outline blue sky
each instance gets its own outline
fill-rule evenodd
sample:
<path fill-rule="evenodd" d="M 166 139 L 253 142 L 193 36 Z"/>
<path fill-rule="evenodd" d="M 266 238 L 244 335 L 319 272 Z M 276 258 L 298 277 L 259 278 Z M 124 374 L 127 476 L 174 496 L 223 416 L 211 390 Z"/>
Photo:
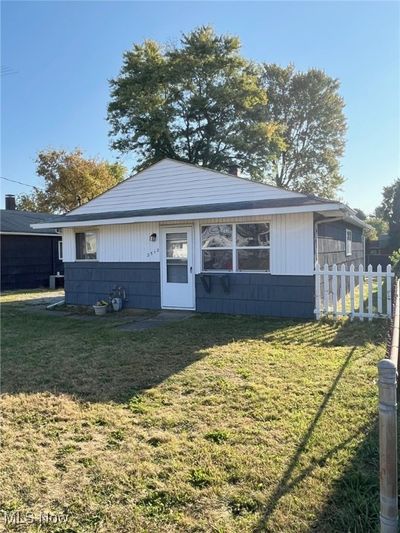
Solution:
<path fill-rule="evenodd" d="M 16 2 L 2 2 L 2 65 L 13 72 L 2 77 L 1 176 L 40 186 L 42 182 L 35 174 L 34 156 L 38 150 L 48 147 L 71 149 L 79 145 L 89 155 L 115 160 L 118 154 L 109 150 L 108 125 L 105 119 L 109 95 L 108 80 L 118 74 L 124 52 L 134 43 L 150 38 L 165 42 L 177 41 L 181 33 L 203 24 L 212 24 L 218 32 L 240 35 L 244 55 L 253 60 L 278 63 L 284 65 L 293 62 L 298 69 L 321 68 L 341 81 L 341 93 L 345 100 L 348 123 L 347 146 L 342 168 L 346 181 L 340 196 L 352 206 L 371 212 L 380 202 L 382 188 L 399 175 L 399 4 L 395 2 L 231 2 L 56 2 Z M 29 192 L 29 188 L 1 180 L 1 205 L 6 193 Z"/>

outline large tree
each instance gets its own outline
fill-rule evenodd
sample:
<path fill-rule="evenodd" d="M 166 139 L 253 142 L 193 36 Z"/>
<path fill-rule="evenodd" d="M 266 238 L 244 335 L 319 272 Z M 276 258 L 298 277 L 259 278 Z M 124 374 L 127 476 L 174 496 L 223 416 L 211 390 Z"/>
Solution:
<path fill-rule="evenodd" d="M 389 244 L 392 250 L 396 250 L 400 248 L 400 178 L 398 178 L 390 185 L 383 188 L 383 199 L 381 204 L 375 211 L 376 216 L 387 222 L 389 230 Z"/>
<path fill-rule="evenodd" d="M 339 93 L 339 82 L 320 70 L 312 69 L 305 72 L 297 72 L 292 64 L 285 68 L 275 64 L 264 64 L 263 83 L 269 97 L 268 120 L 283 125 L 286 148 L 269 164 L 265 174 L 267 178 L 278 186 L 306 193 L 318 194 L 329 198 L 333 197 L 344 180 L 340 173 L 340 159 L 343 155 L 345 144 L 346 122 L 343 111 L 345 103 Z"/>
<path fill-rule="evenodd" d="M 68 211 L 88 201 L 123 180 L 125 175 L 126 169 L 118 163 L 112 163 L 92 158 L 84 158 L 81 149 L 76 149 L 70 153 L 63 150 L 45 150 L 38 153 L 36 161 L 36 173 L 44 179 L 44 189 L 36 187 L 31 195 L 23 194 L 17 197 L 17 209 L 38 212 L 61 213 Z"/>
<path fill-rule="evenodd" d="M 209 26 L 199 28 L 183 36 L 179 45 L 164 47 L 153 41 L 136 44 L 124 54 L 122 68 L 118 77 L 111 81 L 111 101 L 108 108 L 108 119 L 111 125 L 112 147 L 123 153 L 132 152 L 138 157 L 138 170 L 164 157 L 169 157 L 225 171 L 234 163 L 254 178 L 260 178 L 268 162 L 284 148 L 279 126 L 272 120 L 268 119 L 268 101 L 266 92 L 262 86 L 259 67 L 244 59 L 240 54 L 241 43 L 237 37 L 216 34 Z"/>

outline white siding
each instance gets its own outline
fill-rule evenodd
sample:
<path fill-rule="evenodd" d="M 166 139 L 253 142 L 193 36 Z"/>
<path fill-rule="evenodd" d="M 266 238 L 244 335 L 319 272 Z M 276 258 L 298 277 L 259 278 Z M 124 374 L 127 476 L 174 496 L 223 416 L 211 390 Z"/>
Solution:
<path fill-rule="evenodd" d="M 282 275 L 313 275 L 314 262 L 313 213 L 301 213 L 299 214 L 273 215 L 268 217 L 259 217 L 214 218 L 201 221 L 194 221 L 194 268 L 196 273 L 201 272 L 201 252 L 200 225 L 210 223 L 233 222 L 246 222 L 265 221 L 271 223 L 271 274 Z M 97 229 L 99 234 L 98 247 L 98 260 L 105 262 L 156 262 L 160 261 L 159 247 L 160 230 L 159 223 L 141 223 L 106 226 L 101 226 Z M 74 229 L 63 229 L 64 261 L 75 261 L 75 244 Z M 154 243 L 148 239 L 152 233 L 157 233 L 157 239 Z M 179 222 L 179 225 L 187 225 L 193 222 L 189 220 Z M 85 227 L 78 230 L 83 232 Z"/>
<path fill-rule="evenodd" d="M 63 262 L 70 262 L 75 261 L 75 233 L 73 229 L 69 228 L 64 228 L 62 231 L 63 253 Z"/>
<path fill-rule="evenodd" d="M 262 221 L 269 222 L 271 226 L 271 235 L 270 262 L 271 274 L 280 275 L 312 275 L 314 268 L 314 248 L 313 225 L 313 213 L 302 213 L 300 214 L 272 215 L 268 217 L 257 217 L 217 218 L 208 219 L 200 222 L 196 220 L 194 224 L 195 248 L 195 273 L 201 272 L 201 245 L 200 226 L 203 224 L 233 222 L 251 222 Z"/>
<path fill-rule="evenodd" d="M 314 246 L 313 223 L 313 213 L 300 213 L 298 214 L 275 215 L 272 217 L 271 232 L 271 274 L 299 275 L 312 275 L 314 267 Z"/>
<path fill-rule="evenodd" d="M 181 206 L 224 203 L 224 202 L 299 197 L 304 195 L 265 185 L 214 171 L 179 162 L 166 159 L 139 173 L 84 205 L 74 210 L 70 214 L 98 213 L 105 212 Z"/>
<path fill-rule="evenodd" d="M 156 262 L 160 261 L 159 248 L 160 248 L 159 235 L 159 223 L 139 223 L 137 224 L 131 224 L 111 226 L 101 226 L 99 233 L 99 261 L 110 262 Z M 152 233 L 157 233 L 157 240 L 153 242 L 149 238 Z"/>
<path fill-rule="evenodd" d="M 159 255 L 159 227 L 158 223 L 140 223 L 133 224 L 106 226 L 101 226 L 97 228 L 90 228 L 90 230 L 94 229 L 98 232 L 97 253 L 97 260 L 103 262 L 157 262 L 160 260 Z M 63 249 L 65 262 L 75 261 L 75 230 L 67 228 L 63 230 Z M 157 239 L 154 243 L 149 238 L 152 233 L 157 233 Z M 78 228 L 77 231 L 84 231 L 89 228 Z"/>

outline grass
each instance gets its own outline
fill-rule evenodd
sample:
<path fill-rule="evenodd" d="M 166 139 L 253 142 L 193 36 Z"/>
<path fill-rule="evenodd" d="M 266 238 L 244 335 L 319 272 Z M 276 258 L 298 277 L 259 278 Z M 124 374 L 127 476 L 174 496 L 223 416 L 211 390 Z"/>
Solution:
<path fill-rule="evenodd" d="M 385 322 L 300 322 L 238 317 L 200 315 L 186 321 L 143 332 L 123 332 L 99 322 L 30 313 L 9 299 L 3 304 L 2 443 L 2 508 L 6 511 L 68 513 L 67 523 L 27 525 L 23 531 L 82 532 L 242 532 L 260 531 L 283 532 L 369 532 L 377 530 L 378 489 L 376 361 L 384 355 Z"/>

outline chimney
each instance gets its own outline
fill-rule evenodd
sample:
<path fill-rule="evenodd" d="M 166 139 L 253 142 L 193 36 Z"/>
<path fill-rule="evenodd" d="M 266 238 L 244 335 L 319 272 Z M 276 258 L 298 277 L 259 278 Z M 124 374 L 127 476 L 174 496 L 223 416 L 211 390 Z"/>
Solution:
<path fill-rule="evenodd" d="M 234 176 L 239 176 L 239 166 L 235 164 L 233 164 L 228 167 L 228 173 Z"/>
<path fill-rule="evenodd" d="M 14 210 L 16 209 L 15 196 L 11 194 L 6 194 L 5 199 L 5 206 L 6 210 Z"/>

